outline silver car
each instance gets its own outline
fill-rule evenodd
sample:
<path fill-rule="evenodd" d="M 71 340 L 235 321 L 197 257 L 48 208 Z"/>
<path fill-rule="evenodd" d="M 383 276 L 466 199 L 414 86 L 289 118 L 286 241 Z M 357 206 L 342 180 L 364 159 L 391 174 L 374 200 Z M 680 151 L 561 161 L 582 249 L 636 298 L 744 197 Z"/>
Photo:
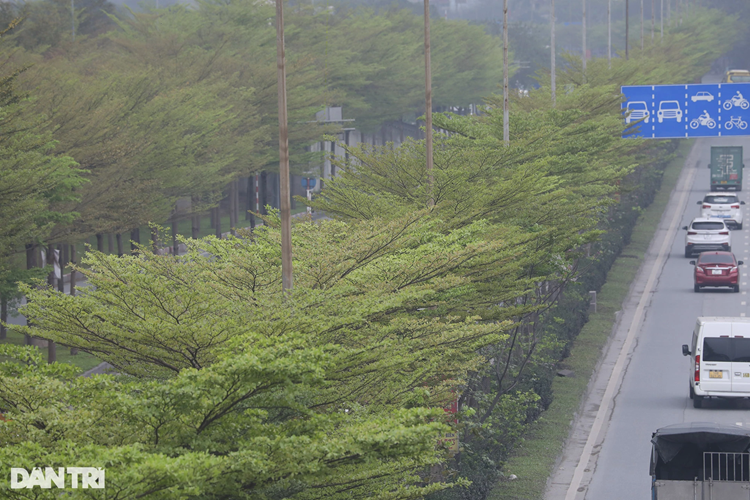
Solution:
<path fill-rule="evenodd" d="M 687 231 L 685 238 L 685 257 L 688 258 L 696 254 L 704 251 L 717 250 L 731 251 L 731 235 L 729 229 L 723 220 L 705 217 L 694 218 L 689 226 L 684 226 L 682 229 Z"/>

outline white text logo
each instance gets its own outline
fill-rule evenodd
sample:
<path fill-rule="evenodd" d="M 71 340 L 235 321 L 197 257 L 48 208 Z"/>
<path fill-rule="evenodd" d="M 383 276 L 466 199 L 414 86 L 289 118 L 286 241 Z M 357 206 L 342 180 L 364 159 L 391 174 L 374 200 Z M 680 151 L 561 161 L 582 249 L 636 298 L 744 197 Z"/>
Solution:
<path fill-rule="evenodd" d="M 35 468 L 29 473 L 25 468 L 11 468 L 11 489 L 21 489 L 25 488 L 30 489 L 37 485 L 43 489 L 51 489 L 53 484 L 58 488 L 63 489 L 67 487 L 74 488 L 84 488 L 103 489 L 105 486 L 105 469 L 89 467 L 77 467 L 57 468 L 47 467 L 43 470 L 40 468 Z M 69 480 L 66 485 L 66 476 L 68 476 Z"/>

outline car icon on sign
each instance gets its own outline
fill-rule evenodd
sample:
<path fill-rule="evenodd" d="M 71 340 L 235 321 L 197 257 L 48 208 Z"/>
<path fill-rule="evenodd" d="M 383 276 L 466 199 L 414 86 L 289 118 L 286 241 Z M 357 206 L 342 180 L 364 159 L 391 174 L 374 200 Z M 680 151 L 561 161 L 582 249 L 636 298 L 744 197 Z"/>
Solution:
<path fill-rule="evenodd" d="M 690 97 L 692 102 L 702 101 L 706 101 L 710 102 L 714 100 L 714 96 L 710 93 L 709 92 L 701 91 L 702 92 L 697 92 L 694 96 Z"/>
<path fill-rule="evenodd" d="M 667 101 L 661 101 L 659 104 L 659 108 L 657 114 L 658 122 L 662 123 L 664 119 L 676 119 L 677 123 L 682 121 L 682 110 L 680 109 L 679 102 L 675 100 L 669 100 Z"/>
<path fill-rule="evenodd" d="M 644 119 L 645 123 L 649 123 L 649 116 L 648 107 L 646 103 L 642 101 L 631 101 L 633 102 L 628 102 L 627 107 L 628 114 L 626 118 L 626 123 L 629 124 L 633 121 Z"/>

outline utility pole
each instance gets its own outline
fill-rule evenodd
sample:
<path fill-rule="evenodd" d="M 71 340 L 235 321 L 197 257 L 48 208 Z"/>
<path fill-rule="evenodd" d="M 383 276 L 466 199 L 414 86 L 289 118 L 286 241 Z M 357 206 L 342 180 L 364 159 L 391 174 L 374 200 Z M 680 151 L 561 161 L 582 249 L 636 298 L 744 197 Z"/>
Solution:
<path fill-rule="evenodd" d="M 430 207 L 434 205 L 434 200 L 432 195 L 433 181 L 433 135 L 432 122 L 431 67 L 430 40 L 430 19 L 429 0 L 424 0 L 424 46 L 425 68 L 425 112 L 426 166 L 428 181 L 429 196 L 428 203 Z"/>
<path fill-rule="evenodd" d="M 278 108 L 279 115 L 280 193 L 280 198 L 282 253 L 282 288 L 284 292 L 291 292 L 293 283 L 291 234 L 289 161 L 286 89 L 285 62 L 283 4 L 283 0 L 276 0 L 277 44 Z"/>
<path fill-rule="evenodd" d="M 651 0 L 651 39 L 652 45 L 653 45 L 655 34 L 655 6 L 654 4 L 655 0 Z"/>
<path fill-rule="evenodd" d="M 72 40 L 75 41 L 75 15 L 74 0 L 71 0 L 71 18 L 72 36 Z"/>
<path fill-rule="evenodd" d="M 625 18 L 625 48 L 626 60 L 629 59 L 629 0 L 625 0 L 626 11 Z"/>
<path fill-rule="evenodd" d="M 552 106 L 555 107 L 556 103 L 556 51 L 555 28 L 556 21 L 555 12 L 555 0 L 551 0 L 551 12 L 550 19 L 551 27 L 550 25 L 551 33 L 551 88 Z"/>
<path fill-rule="evenodd" d="M 643 0 L 641 0 L 641 50 L 643 50 Z"/>
<path fill-rule="evenodd" d="M 582 46 L 582 69 L 584 73 L 584 79 L 585 76 L 587 57 L 586 30 L 586 0 L 582 0 Z"/>
<path fill-rule="evenodd" d="M 608 44 L 607 46 L 608 68 L 611 69 L 611 51 L 612 47 L 611 26 L 611 0 L 608 0 L 607 7 L 607 28 Z"/>
<path fill-rule="evenodd" d="M 663 42 L 664 30 L 664 0 L 660 0 L 660 23 L 661 39 Z"/>
<path fill-rule="evenodd" d="M 507 147 L 509 144 L 509 99 L 508 95 L 509 91 L 508 58 L 508 0 L 503 0 L 503 135 L 504 143 Z"/>

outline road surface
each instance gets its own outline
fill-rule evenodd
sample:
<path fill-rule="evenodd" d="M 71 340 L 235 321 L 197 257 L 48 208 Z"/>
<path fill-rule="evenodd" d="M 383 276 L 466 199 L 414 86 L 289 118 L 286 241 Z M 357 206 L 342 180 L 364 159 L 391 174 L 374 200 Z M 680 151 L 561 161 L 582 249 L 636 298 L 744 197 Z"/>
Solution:
<path fill-rule="evenodd" d="M 692 360 L 681 353 L 681 344 L 689 344 L 697 316 L 749 316 L 750 224 L 732 233 L 732 246 L 737 258 L 747 263 L 741 270 L 741 292 L 737 294 L 724 290 L 693 291 L 693 267 L 684 256 L 684 231 L 680 229 L 701 213 L 697 203 L 709 190 L 709 171 L 707 167 L 711 145 L 742 145 L 745 151 L 745 162 L 750 168 L 750 137 L 699 139 L 691 151 L 639 274 L 625 303 L 611 343 L 605 354 L 600 370 L 591 382 L 588 396 L 557 470 L 550 480 L 546 500 L 630 500 L 651 498 L 651 480 L 648 472 L 652 432 L 658 428 L 675 423 L 705 421 L 750 427 L 750 401 L 705 401 L 703 409 L 695 409 L 687 393 Z M 750 220 L 750 176 L 745 175 L 740 199 L 749 203 L 743 207 L 746 221 Z"/>

